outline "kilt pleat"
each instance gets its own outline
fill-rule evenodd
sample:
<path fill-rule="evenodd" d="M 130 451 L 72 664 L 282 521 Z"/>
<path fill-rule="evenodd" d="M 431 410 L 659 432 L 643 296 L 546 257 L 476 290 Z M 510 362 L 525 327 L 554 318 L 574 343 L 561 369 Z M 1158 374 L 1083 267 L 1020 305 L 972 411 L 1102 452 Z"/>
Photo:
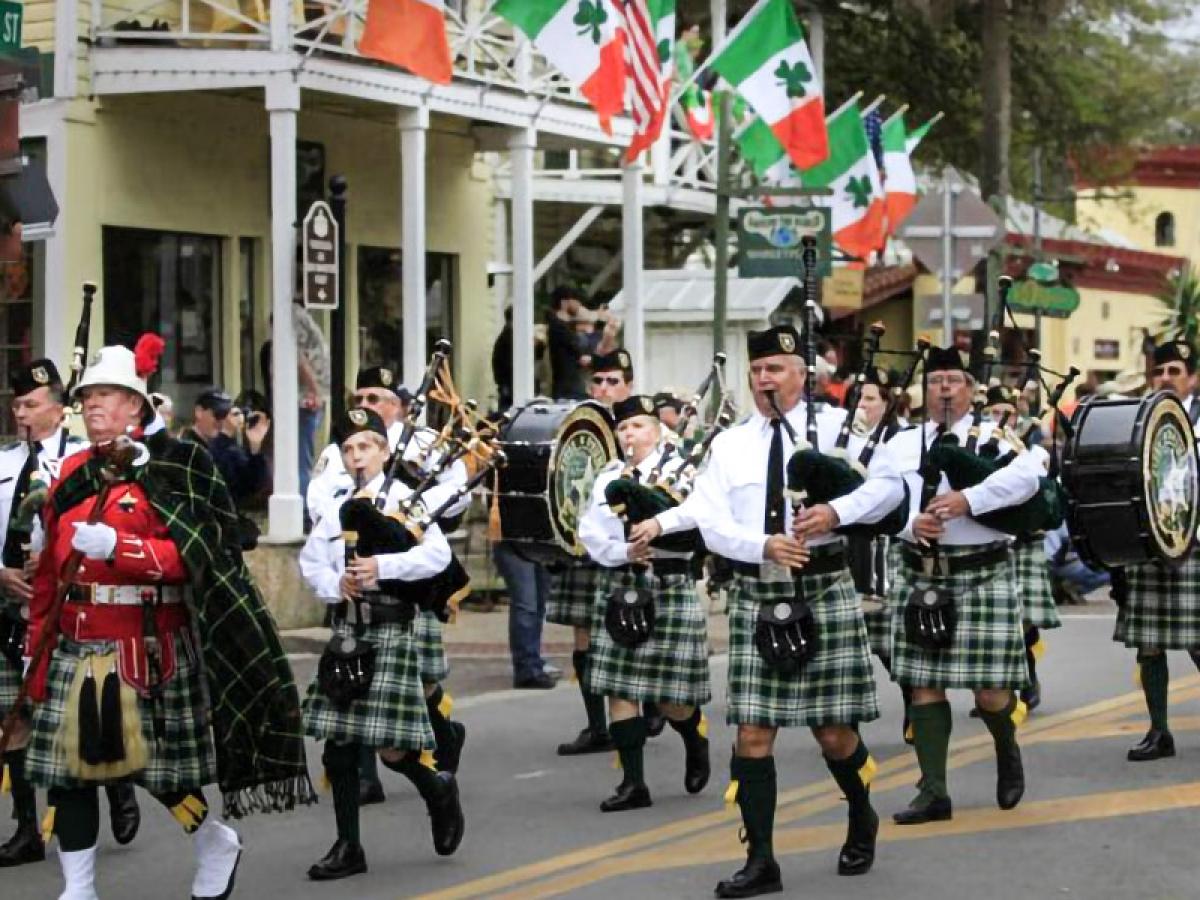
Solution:
<path fill-rule="evenodd" d="M 592 627 L 598 578 L 602 569 L 590 562 L 569 564 L 563 571 L 551 575 L 550 594 L 547 602 L 546 621 L 555 624 L 588 628 Z"/>
<path fill-rule="evenodd" d="M 154 702 L 139 695 L 137 704 L 149 756 L 147 767 L 132 776 L 132 781 L 151 792 L 160 793 L 194 789 L 216 781 L 216 759 L 210 727 L 203 673 L 190 641 L 178 633 L 173 635 L 177 665 L 175 676 L 164 685 L 158 705 L 163 718 L 164 740 L 156 744 L 153 728 Z M 60 644 L 52 653 L 48 672 L 47 699 L 34 707 L 31 738 L 26 761 L 28 779 L 37 787 L 75 788 L 99 782 L 76 779 L 69 774 L 65 754 L 55 740 L 64 717 L 67 698 L 78 661 L 91 655 L 111 652 L 112 644 L 80 644 L 62 638 Z"/>
<path fill-rule="evenodd" d="M 368 625 L 366 637 L 376 648 L 375 671 L 367 696 L 343 709 L 332 704 L 319 689 L 316 678 L 310 684 L 302 706 L 303 710 L 305 733 L 315 738 L 358 743 L 371 747 L 417 750 L 434 749 L 435 742 L 424 697 L 413 628 L 396 624 Z M 353 634 L 354 627 L 344 622 L 334 622 L 334 635 Z"/>
<path fill-rule="evenodd" d="M 442 623 L 432 612 L 418 612 L 413 623 L 413 639 L 416 651 L 421 681 L 427 684 L 432 684 L 444 681 L 449 673 L 449 666 L 444 644 Z"/>
<path fill-rule="evenodd" d="M 976 570 L 945 577 L 930 577 L 914 572 L 906 564 L 899 567 L 895 584 L 896 612 L 893 618 L 893 643 L 892 676 L 901 685 L 912 687 L 978 689 L 1021 689 L 1029 684 L 1021 619 L 1022 611 L 1011 554 L 1008 559 Z M 903 609 L 913 588 L 930 586 L 949 590 L 954 599 L 957 613 L 957 626 L 953 645 L 944 651 L 928 651 L 909 641 L 906 636 Z M 950 556 L 975 554 L 984 550 L 982 546 L 942 547 L 942 553 Z"/>
<path fill-rule="evenodd" d="M 607 573 L 597 581 L 595 600 L 597 607 L 593 620 L 585 685 L 593 693 L 633 701 L 653 701 L 701 706 L 711 701 L 711 686 L 707 650 L 707 621 L 690 575 L 671 575 L 651 578 L 647 583 L 654 594 L 655 624 L 651 638 L 636 648 L 624 648 L 613 641 L 604 624 L 604 612 L 609 594 L 619 587 L 633 586 L 636 578 L 630 573 Z"/>
<path fill-rule="evenodd" d="M 794 599 L 794 587 L 791 581 L 768 581 L 739 574 L 735 576 L 729 601 L 730 621 L 727 721 L 731 724 L 770 726 L 816 726 L 865 722 L 878 718 L 879 714 L 867 635 L 858 598 L 848 572 L 806 577 L 803 583 L 817 623 L 817 651 L 796 677 L 779 677 L 766 667 L 755 646 L 754 637 L 760 605 Z"/>
<path fill-rule="evenodd" d="M 1129 600 L 1118 614 L 1114 639 L 1132 648 L 1189 649 L 1200 647 L 1200 555 L 1192 554 L 1178 570 L 1152 563 L 1126 568 L 1129 586 Z"/>
<path fill-rule="evenodd" d="M 1022 604 L 1022 622 L 1043 629 L 1061 628 L 1062 623 L 1053 597 L 1044 545 L 1040 539 L 1032 542 L 1019 542 L 1014 545 L 1013 552 L 1019 599 Z"/>

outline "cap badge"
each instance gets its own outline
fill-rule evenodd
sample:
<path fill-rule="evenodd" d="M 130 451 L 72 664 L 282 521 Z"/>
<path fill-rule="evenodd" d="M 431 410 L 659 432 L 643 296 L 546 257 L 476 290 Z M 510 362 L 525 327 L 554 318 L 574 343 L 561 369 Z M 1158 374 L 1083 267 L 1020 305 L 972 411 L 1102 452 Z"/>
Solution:
<path fill-rule="evenodd" d="M 786 353 L 794 353 L 796 345 L 794 337 L 790 334 L 786 333 L 780 333 L 778 337 L 781 349 Z"/>
<path fill-rule="evenodd" d="M 627 352 L 621 351 L 618 355 L 618 360 L 622 368 L 631 368 L 631 359 Z"/>
<path fill-rule="evenodd" d="M 379 370 L 380 380 L 384 386 L 390 386 L 393 382 L 393 374 L 390 369 L 381 367 Z"/>
<path fill-rule="evenodd" d="M 31 375 L 34 381 L 39 384 L 44 385 L 49 383 L 49 374 L 43 366 L 37 366 L 32 368 Z"/>
<path fill-rule="evenodd" d="M 1179 355 L 1182 360 L 1188 360 L 1191 354 L 1191 349 L 1187 344 L 1181 343 L 1178 346 L 1178 351 Z"/>
<path fill-rule="evenodd" d="M 652 400 L 647 397 L 641 397 L 641 407 L 644 413 L 652 414 L 655 408 Z"/>
<path fill-rule="evenodd" d="M 366 426 L 369 420 L 366 411 L 359 409 L 354 409 L 349 411 L 348 412 L 348 417 L 353 424 L 359 427 Z"/>

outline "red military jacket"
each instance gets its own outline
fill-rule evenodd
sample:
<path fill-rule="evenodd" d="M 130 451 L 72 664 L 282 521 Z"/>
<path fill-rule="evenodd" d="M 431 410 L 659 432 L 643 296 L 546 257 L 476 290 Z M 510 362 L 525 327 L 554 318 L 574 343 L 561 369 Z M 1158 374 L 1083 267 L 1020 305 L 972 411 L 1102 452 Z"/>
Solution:
<path fill-rule="evenodd" d="M 152 506 L 140 484 L 122 482 L 111 489 L 99 521 L 116 529 L 117 541 L 112 560 L 84 559 L 74 580 L 76 584 L 128 585 L 185 584 L 188 572 L 164 522 Z M 33 581 L 33 595 L 30 605 L 29 650 L 33 648 L 53 604 L 61 572 L 73 550 L 71 543 L 75 531 L 74 524 L 86 522 L 95 506 L 96 496 L 91 496 L 58 516 L 54 514 L 52 502 L 45 509 L 45 543 Z M 66 604 L 59 620 L 50 627 L 58 633 L 70 635 L 75 632 L 74 621 L 80 610 L 75 604 Z M 48 652 L 31 681 L 30 695 L 36 702 L 45 699 L 45 678 L 49 657 Z M 85 462 L 92 450 L 75 453 L 63 461 L 60 482 Z"/>

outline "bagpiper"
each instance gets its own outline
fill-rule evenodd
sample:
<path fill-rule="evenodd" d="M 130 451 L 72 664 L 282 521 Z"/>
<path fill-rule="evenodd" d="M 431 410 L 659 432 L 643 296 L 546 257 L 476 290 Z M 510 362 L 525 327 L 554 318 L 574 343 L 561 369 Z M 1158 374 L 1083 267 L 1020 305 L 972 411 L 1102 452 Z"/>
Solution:
<path fill-rule="evenodd" d="M 368 870 L 359 827 L 359 760 L 364 748 L 411 781 L 425 802 L 431 820 L 434 848 L 439 855 L 451 855 L 461 842 L 465 824 L 454 774 L 437 768 L 432 753 L 436 743 L 422 686 L 418 642 L 414 630 L 418 607 L 408 583 L 434 577 L 451 563 L 451 550 L 437 524 L 430 524 L 410 549 L 379 552 L 380 547 L 399 548 L 393 535 L 396 508 L 412 491 L 397 479 L 386 489 L 384 466 L 391 452 L 384 420 L 373 410 L 358 408 L 349 410 L 336 425 L 333 436 L 345 466 L 359 484 L 351 492 L 337 492 L 324 505 L 300 555 L 300 571 L 319 599 L 334 609 L 333 634 L 304 702 L 305 730 L 311 736 L 324 742 L 322 762 L 332 789 L 337 839 L 326 855 L 308 869 L 309 879 L 333 881 Z M 388 491 L 382 503 L 374 502 L 384 489 Z"/>
<path fill-rule="evenodd" d="M 601 811 L 610 812 L 648 807 L 653 803 L 644 779 L 643 752 L 648 732 L 640 704 L 653 702 L 683 739 L 685 750 L 685 791 L 698 794 L 708 782 L 710 769 L 706 722 L 701 708 L 712 699 L 707 650 L 707 620 L 690 576 L 690 553 L 629 544 L 624 523 L 605 492 L 619 476 L 642 484 L 655 483 L 683 465 L 678 457 L 660 466 L 664 451 L 653 398 L 637 394 L 612 405 L 618 440 L 625 453 L 625 462 L 615 461 L 597 476 L 588 506 L 580 522 L 579 537 L 592 560 L 606 569 L 601 589 L 597 592 L 586 675 L 589 692 L 608 698 L 611 737 L 620 759 L 624 778 L 613 795 L 602 802 Z"/>

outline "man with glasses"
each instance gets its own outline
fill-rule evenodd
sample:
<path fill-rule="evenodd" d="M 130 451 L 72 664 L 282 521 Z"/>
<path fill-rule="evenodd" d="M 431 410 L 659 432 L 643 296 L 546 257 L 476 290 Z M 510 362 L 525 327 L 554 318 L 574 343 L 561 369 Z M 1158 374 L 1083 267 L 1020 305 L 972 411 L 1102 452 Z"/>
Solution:
<path fill-rule="evenodd" d="M 265 487 L 269 477 L 269 467 L 262 447 L 271 426 L 270 418 L 263 412 L 254 412 L 248 419 L 243 410 L 235 406 L 229 394 L 219 388 L 212 388 L 203 392 L 196 400 L 192 426 L 183 431 L 181 439 L 196 442 L 206 447 L 235 501 L 253 496 Z M 244 434 L 245 447 L 237 439 Z"/>
<path fill-rule="evenodd" d="M 1173 568 L 1151 563 L 1125 568 L 1128 586 L 1125 603 L 1119 606 L 1114 639 L 1136 650 L 1141 683 L 1150 719 L 1150 728 L 1142 740 L 1127 752 L 1129 761 L 1146 761 L 1175 756 L 1174 740 L 1168 726 L 1168 694 L 1169 674 L 1166 650 L 1184 649 L 1200 668 L 1200 558 L 1194 553 L 1180 568 Z M 1181 399 L 1194 426 L 1200 414 L 1200 404 L 1194 396 L 1196 364 L 1196 349 L 1185 339 L 1167 341 L 1153 349 L 1152 389 L 1171 391 Z"/>

